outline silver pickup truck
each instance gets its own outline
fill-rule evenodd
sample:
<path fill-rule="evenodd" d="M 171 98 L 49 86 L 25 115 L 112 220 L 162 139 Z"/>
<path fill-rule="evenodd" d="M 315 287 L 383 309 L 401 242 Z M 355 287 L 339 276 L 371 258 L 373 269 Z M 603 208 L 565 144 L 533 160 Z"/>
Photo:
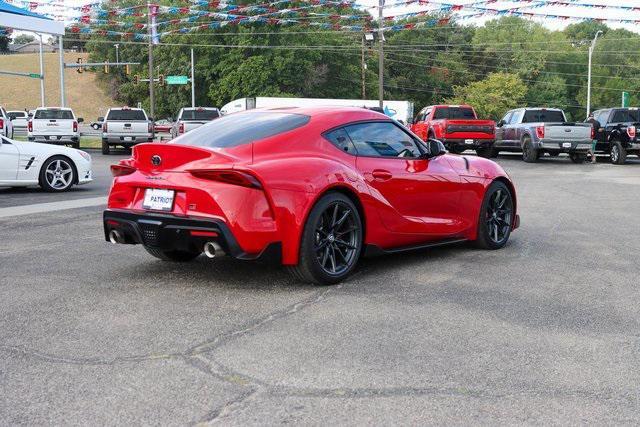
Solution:
<path fill-rule="evenodd" d="M 532 108 L 521 108 L 509 111 L 497 124 L 495 141 L 492 154 L 496 155 L 501 151 L 522 152 L 524 162 L 535 162 L 545 153 L 554 156 L 567 152 L 574 163 L 581 163 L 585 161 L 593 142 L 594 136 L 592 125 L 585 123 L 568 123 L 564 112 L 560 109 Z"/>
<path fill-rule="evenodd" d="M 144 142 L 153 142 L 155 136 L 153 122 L 147 115 L 143 109 L 125 107 L 121 108 L 111 108 L 105 117 L 102 127 L 102 154 L 110 154 L 110 148 L 117 145 L 129 148 L 136 144 Z"/>

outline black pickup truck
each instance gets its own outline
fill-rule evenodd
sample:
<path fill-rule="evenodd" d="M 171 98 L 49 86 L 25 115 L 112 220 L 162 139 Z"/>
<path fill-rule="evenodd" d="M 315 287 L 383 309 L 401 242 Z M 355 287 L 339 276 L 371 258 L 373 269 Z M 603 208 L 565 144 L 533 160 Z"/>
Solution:
<path fill-rule="evenodd" d="M 609 154 L 612 164 L 624 164 L 626 160 L 627 155 L 631 154 L 640 156 L 640 137 L 637 133 L 640 126 L 640 109 L 636 108 L 611 108 L 593 111 L 593 116 L 601 126 L 595 131 L 596 145 L 596 152 Z"/>

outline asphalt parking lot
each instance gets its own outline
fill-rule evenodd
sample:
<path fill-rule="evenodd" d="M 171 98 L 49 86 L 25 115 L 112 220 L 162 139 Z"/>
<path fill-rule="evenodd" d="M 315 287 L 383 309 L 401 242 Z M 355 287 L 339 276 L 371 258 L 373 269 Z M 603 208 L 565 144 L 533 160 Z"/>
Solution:
<path fill-rule="evenodd" d="M 528 164 L 508 155 L 498 158 L 517 184 L 522 225 L 504 250 L 493 252 L 480 251 L 465 245 L 362 260 L 357 273 L 342 285 L 320 288 L 299 284 L 278 267 L 202 257 L 185 265 L 162 263 L 137 246 L 112 246 L 103 240 L 100 204 L 21 216 L 13 207 L 105 196 L 111 181 L 107 165 L 121 156 L 105 156 L 93 151 L 96 182 L 61 196 L 30 190 L 0 190 L 0 424 L 169 424 L 220 423 L 232 425 L 271 424 L 490 424 L 636 424 L 640 416 L 640 279 L 640 159 L 632 157 L 626 166 L 573 164 L 565 157 Z"/>

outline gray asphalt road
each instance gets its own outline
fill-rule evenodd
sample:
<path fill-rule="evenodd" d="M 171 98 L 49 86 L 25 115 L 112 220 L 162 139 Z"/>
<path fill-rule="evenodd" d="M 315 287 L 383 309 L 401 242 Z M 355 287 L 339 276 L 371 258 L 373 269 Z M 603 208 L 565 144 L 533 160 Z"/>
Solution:
<path fill-rule="evenodd" d="M 528 165 L 512 157 L 498 159 L 512 175 L 518 187 L 522 225 L 505 249 L 491 253 L 463 245 L 362 261 L 357 274 L 341 285 L 321 289 L 299 284 L 275 266 L 200 258 L 187 265 L 162 263 L 147 255 L 141 247 L 113 246 L 102 241 L 101 206 L 0 219 L 0 424 L 156 424 L 179 425 L 198 423 L 240 425 L 293 423 L 318 425 L 411 424 L 637 424 L 640 414 L 640 324 L 638 274 L 640 191 L 640 160 L 626 166 L 570 164 L 565 157 Z M 24 203 L 24 194 L 0 193 L 5 206 Z M 103 183 L 85 191 L 105 192 Z M 110 161 L 98 157 L 96 164 L 107 165 Z"/>

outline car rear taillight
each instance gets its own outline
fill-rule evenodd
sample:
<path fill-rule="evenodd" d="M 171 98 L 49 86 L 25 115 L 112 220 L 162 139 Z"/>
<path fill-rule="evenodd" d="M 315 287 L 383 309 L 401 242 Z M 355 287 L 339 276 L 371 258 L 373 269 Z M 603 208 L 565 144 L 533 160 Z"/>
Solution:
<path fill-rule="evenodd" d="M 75 120 L 73 123 L 73 131 L 75 134 L 78 130 L 78 124 Z"/>
<path fill-rule="evenodd" d="M 179 133 L 181 134 L 185 133 L 185 127 L 183 122 L 182 121 L 179 125 Z"/>
<path fill-rule="evenodd" d="M 628 126 L 627 129 L 627 135 L 630 137 L 628 138 L 634 139 L 636 135 L 636 127 L 634 126 Z"/>
<path fill-rule="evenodd" d="M 104 123 L 103 123 L 102 127 L 102 131 L 105 133 L 109 132 L 108 131 L 108 127 L 106 122 Z"/>
<path fill-rule="evenodd" d="M 262 185 L 255 177 L 248 173 L 234 170 L 189 170 L 190 173 L 197 178 L 220 182 L 251 188 L 262 189 Z"/>
<path fill-rule="evenodd" d="M 149 121 L 148 128 L 148 133 L 153 133 L 153 124 L 150 122 Z"/>
<path fill-rule="evenodd" d="M 0 118 L 0 130 L 3 129 L 4 129 L 4 119 Z"/>
<path fill-rule="evenodd" d="M 545 130 L 544 126 L 540 126 L 536 127 L 536 135 L 538 139 L 543 139 L 545 135 Z"/>
<path fill-rule="evenodd" d="M 128 175 L 133 173 L 137 170 L 135 168 L 130 166 L 118 164 L 114 164 L 110 166 L 111 172 L 114 177 L 116 177 Z"/>
<path fill-rule="evenodd" d="M 28 132 L 33 132 L 33 123 L 30 119 L 28 122 Z"/>

